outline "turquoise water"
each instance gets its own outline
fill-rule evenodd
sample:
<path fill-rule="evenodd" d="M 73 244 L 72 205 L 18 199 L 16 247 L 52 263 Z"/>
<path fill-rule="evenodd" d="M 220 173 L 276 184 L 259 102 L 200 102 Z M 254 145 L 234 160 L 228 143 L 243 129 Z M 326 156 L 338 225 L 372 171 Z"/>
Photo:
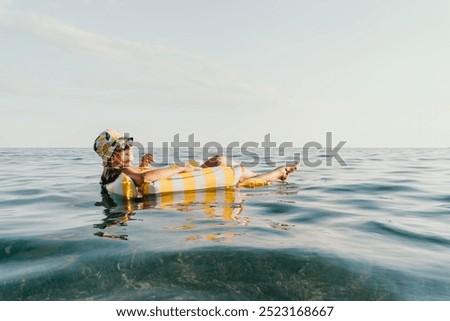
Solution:
<path fill-rule="evenodd" d="M 242 189 L 196 194 L 192 202 L 187 202 L 182 195 L 169 204 L 160 198 L 149 198 L 132 203 L 102 195 L 98 183 L 101 170 L 99 159 L 91 149 L 2 149 L 0 155 L 0 300 L 450 300 L 450 149 L 347 149 L 340 153 L 349 166 L 342 167 L 335 163 L 333 167 L 303 168 L 291 176 L 289 183 L 256 189 Z M 286 159 L 274 155 L 273 159 L 280 164 Z M 323 153 L 319 151 L 315 157 L 325 160 Z M 265 170 L 262 164 L 256 171 Z"/>

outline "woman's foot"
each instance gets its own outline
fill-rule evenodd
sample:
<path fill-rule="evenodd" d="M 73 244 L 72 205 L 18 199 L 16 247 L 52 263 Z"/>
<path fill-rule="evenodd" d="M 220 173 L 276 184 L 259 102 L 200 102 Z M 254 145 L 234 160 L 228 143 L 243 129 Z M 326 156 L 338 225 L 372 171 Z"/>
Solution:
<path fill-rule="evenodd" d="M 285 181 L 289 175 L 297 170 L 298 170 L 298 163 L 293 163 L 295 164 L 282 166 L 281 165 L 280 169 L 282 173 L 280 177 L 280 180 Z"/>
<path fill-rule="evenodd" d="M 278 170 L 280 174 L 278 179 L 282 181 L 285 181 L 291 173 L 292 173 L 298 169 L 298 163 L 294 163 L 293 165 L 288 165 L 282 166 L 277 169 Z"/>
<path fill-rule="evenodd" d="M 291 173 L 292 173 L 298 169 L 298 163 L 296 162 L 295 164 L 289 165 L 280 166 L 274 170 L 264 174 L 257 175 L 250 177 L 245 177 L 243 181 L 248 180 L 246 179 L 256 178 L 268 181 L 268 182 L 277 181 L 285 181 Z"/>

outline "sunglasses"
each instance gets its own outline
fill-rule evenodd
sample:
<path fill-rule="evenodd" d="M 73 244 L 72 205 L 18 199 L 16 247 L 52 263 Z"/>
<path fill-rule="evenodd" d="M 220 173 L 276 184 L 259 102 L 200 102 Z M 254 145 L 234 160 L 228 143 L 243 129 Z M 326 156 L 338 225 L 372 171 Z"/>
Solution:
<path fill-rule="evenodd" d="M 124 150 L 126 150 L 133 146 L 133 138 L 128 138 L 125 140 L 122 139 L 114 141 L 112 144 L 113 147 L 115 147 L 115 151 Z"/>

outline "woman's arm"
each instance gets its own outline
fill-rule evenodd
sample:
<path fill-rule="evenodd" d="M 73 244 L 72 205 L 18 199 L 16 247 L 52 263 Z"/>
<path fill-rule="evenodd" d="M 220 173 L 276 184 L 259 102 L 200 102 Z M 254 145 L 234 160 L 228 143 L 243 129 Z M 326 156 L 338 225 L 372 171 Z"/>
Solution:
<path fill-rule="evenodd" d="M 141 186 L 145 182 L 153 182 L 163 178 L 167 178 L 176 174 L 193 170 L 193 168 L 189 166 L 185 167 L 180 167 L 175 165 L 169 167 L 157 169 L 141 172 L 131 167 L 126 167 L 122 169 L 123 173 L 130 177 L 134 181 L 137 186 Z"/>
<path fill-rule="evenodd" d="M 147 182 L 152 182 L 156 181 L 160 179 L 169 177 L 179 173 L 191 171 L 193 170 L 191 166 L 183 167 L 182 167 L 175 165 L 172 166 L 164 168 L 156 169 L 144 172 L 144 181 Z"/>

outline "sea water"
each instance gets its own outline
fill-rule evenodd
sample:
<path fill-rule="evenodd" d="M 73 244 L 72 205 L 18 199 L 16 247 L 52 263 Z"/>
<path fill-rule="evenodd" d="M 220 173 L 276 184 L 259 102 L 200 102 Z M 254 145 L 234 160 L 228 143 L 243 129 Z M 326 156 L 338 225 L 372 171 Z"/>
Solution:
<path fill-rule="evenodd" d="M 156 197 L 130 202 L 102 193 L 98 182 L 101 172 L 100 158 L 90 149 L 0 149 L 0 300 L 450 300 L 450 149 L 347 149 L 339 151 L 347 166 L 341 166 L 333 159 L 333 166 L 326 166 L 326 156 L 321 150 L 312 156 L 324 161 L 320 167 L 303 167 L 289 178 L 288 182 L 255 189 L 242 188 L 175 196 L 168 200 Z M 293 155 L 277 156 L 274 151 L 272 159 L 280 166 Z M 259 173 L 273 168 L 262 164 L 252 170 Z"/>

